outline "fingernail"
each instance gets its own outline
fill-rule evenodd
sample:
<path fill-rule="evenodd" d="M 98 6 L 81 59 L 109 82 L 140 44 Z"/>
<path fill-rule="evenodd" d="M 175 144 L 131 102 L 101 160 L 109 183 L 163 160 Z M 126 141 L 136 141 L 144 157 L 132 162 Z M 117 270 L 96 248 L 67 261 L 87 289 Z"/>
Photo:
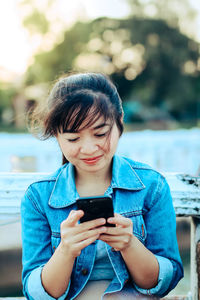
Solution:
<path fill-rule="evenodd" d="M 102 224 L 103 224 L 107 221 L 104 219 L 99 219 L 99 223 Z"/>

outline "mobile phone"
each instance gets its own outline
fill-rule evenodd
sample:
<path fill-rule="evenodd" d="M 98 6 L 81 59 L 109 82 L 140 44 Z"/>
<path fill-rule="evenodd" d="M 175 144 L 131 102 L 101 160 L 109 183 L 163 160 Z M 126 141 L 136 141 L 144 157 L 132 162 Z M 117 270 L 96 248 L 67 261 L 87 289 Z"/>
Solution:
<path fill-rule="evenodd" d="M 99 218 L 105 218 L 106 220 L 110 217 L 113 217 L 114 215 L 113 207 L 112 198 L 107 196 L 94 196 L 92 197 L 86 197 L 80 198 L 76 201 L 77 203 L 77 208 L 84 211 L 84 215 L 80 220 L 81 223 Z M 105 226 L 107 226 L 114 227 L 115 225 L 106 222 Z"/>

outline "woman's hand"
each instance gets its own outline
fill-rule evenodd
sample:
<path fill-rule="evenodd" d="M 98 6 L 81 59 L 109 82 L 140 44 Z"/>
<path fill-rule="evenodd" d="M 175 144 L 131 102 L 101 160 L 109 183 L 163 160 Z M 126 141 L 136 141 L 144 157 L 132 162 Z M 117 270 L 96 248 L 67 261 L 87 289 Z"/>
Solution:
<path fill-rule="evenodd" d="M 102 218 L 78 224 L 78 222 L 85 213 L 81 210 L 76 211 L 72 210 L 69 215 L 68 218 L 61 223 L 61 242 L 59 246 L 60 250 L 69 255 L 73 258 L 75 258 L 80 254 L 82 249 L 89 245 L 99 238 L 100 234 L 106 232 L 106 227 L 101 225 L 103 225 L 106 223 L 106 220 Z"/>
<path fill-rule="evenodd" d="M 100 235 L 99 239 L 107 243 L 108 244 L 117 251 L 121 251 L 126 249 L 131 246 L 134 237 L 133 236 L 133 224 L 131 220 L 122 216 L 119 214 L 115 213 L 114 217 L 107 219 L 107 222 L 111 224 L 115 224 L 117 226 L 113 227 L 107 227 L 106 233 Z"/>
<path fill-rule="evenodd" d="M 106 221 L 105 219 L 98 219 L 80 224 L 77 223 L 84 214 L 84 212 L 80 210 L 76 211 L 71 211 L 69 215 L 66 220 L 61 223 L 61 241 L 59 245 L 54 253 L 46 264 L 43 268 L 41 277 L 43 286 L 48 293 L 53 297 L 57 299 L 65 292 L 70 281 L 71 276 L 73 268 L 75 258 L 81 253 L 81 250 L 93 242 L 98 238 L 100 234 L 106 232 L 106 227 L 101 225 L 104 225 Z"/>
<path fill-rule="evenodd" d="M 131 220 L 122 216 L 116 213 L 113 218 L 109 218 L 106 222 L 117 225 L 114 227 L 107 227 L 107 230 L 105 234 L 101 234 L 99 238 L 104 241 L 116 250 L 121 252 L 122 256 L 132 278 L 135 283 L 140 287 L 145 289 L 154 288 L 157 284 L 159 271 L 159 267 L 158 262 L 155 256 L 134 236 L 133 231 L 133 224 Z"/>

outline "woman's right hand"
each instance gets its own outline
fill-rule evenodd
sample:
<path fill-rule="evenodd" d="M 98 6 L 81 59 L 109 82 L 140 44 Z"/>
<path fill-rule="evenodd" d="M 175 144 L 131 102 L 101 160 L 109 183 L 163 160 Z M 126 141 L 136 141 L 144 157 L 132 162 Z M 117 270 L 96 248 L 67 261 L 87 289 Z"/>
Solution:
<path fill-rule="evenodd" d="M 106 224 L 106 220 L 102 218 L 78 224 L 78 222 L 85 213 L 81 210 L 76 211 L 72 210 L 66 220 L 61 223 L 61 242 L 59 247 L 62 252 L 66 253 L 75 259 L 76 257 L 80 255 L 82 249 L 86 247 L 95 241 L 102 233 L 106 233 L 106 227 L 102 225 Z"/>
<path fill-rule="evenodd" d="M 99 236 L 102 233 L 106 233 L 106 227 L 102 225 L 104 225 L 106 221 L 105 219 L 98 219 L 78 224 L 78 222 L 84 214 L 84 212 L 80 210 L 76 211 L 71 211 L 68 217 L 61 224 L 61 241 L 59 245 L 54 253 L 49 260 L 42 269 L 42 273 L 41 277 L 42 281 L 42 284 L 47 292 L 53 297 L 57 299 L 65 292 L 70 281 L 75 259 L 80 254 L 82 249 L 94 242 Z"/>

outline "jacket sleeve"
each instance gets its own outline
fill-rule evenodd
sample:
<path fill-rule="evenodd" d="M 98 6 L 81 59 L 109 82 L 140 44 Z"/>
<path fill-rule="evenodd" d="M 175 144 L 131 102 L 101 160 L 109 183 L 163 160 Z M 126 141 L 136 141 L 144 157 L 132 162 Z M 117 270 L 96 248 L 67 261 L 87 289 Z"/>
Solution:
<path fill-rule="evenodd" d="M 49 224 L 44 212 L 43 212 L 35 199 L 37 196 L 37 192 L 33 193 L 31 185 L 26 192 L 22 200 L 21 205 L 21 213 L 22 235 L 22 265 L 23 263 L 22 278 L 23 288 L 24 294 L 28 300 L 50 300 L 55 299 L 48 294 L 45 290 L 42 284 L 41 278 L 41 274 L 43 266 L 45 265 L 52 255 L 51 242 L 51 232 Z M 66 291 L 59 299 L 65 299 L 69 289 L 69 285 Z"/>
<path fill-rule="evenodd" d="M 158 261 L 159 267 L 159 274 L 158 281 L 157 285 L 153 288 L 148 290 L 142 289 L 135 285 L 135 287 L 140 293 L 150 295 L 156 295 L 162 297 L 169 293 L 177 284 L 183 276 L 183 269 L 178 247 L 176 235 L 176 217 L 174 209 L 171 195 L 169 187 L 165 179 L 160 175 L 156 188 L 152 194 L 147 200 L 149 204 L 150 203 L 144 218 L 145 223 L 147 231 L 147 236 L 145 246 L 154 254 Z"/>

